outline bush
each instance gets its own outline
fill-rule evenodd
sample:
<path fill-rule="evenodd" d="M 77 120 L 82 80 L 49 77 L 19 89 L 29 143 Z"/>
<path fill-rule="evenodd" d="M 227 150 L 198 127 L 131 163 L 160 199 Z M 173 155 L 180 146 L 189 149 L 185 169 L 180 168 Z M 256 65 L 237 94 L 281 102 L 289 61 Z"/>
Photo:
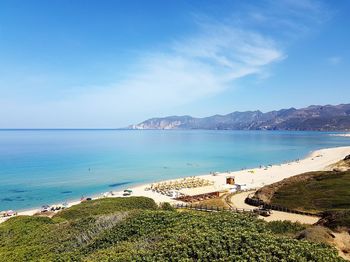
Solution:
<path fill-rule="evenodd" d="M 63 218 L 68 220 L 72 220 L 85 217 L 97 215 L 109 214 L 114 213 L 118 211 L 124 211 L 138 209 L 154 209 L 154 210 L 158 208 L 156 204 L 153 199 L 148 198 L 144 197 L 129 197 L 127 198 L 107 198 L 90 201 L 86 201 L 78 205 L 73 206 L 58 213 L 54 218 Z"/>
<path fill-rule="evenodd" d="M 165 202 L 163 203 L 162 203 L 160 207 L 161 207 L 162 210 L 170 211 L 174 211 L 176 210 L 169 202 Z"/>
<path fill-rule="evenodd" d="M 210 213 L 153 211 L 142 211 L 135 216 L 118 225 L 86 247 L 82 252 L 87 255 L 87 261 L 221 261 L 343 261 L 337 255 L 336 250 L 325 245 L 296 240 L 286 237 L 280 237 L 272 234 L 265 222 L 259 220 L 249 215 L 224 212 Z"/>
<path fill-rule="evenodd" d="M 154 201 L 146 198 L 122 198 L 88 202 L 64 211 L 56 216 L 61 218 L 54 220 L 42 217 L 19 217 L 11 219 L 0 225 L 0 261 L 291 261 L 343 261 L 337 255 L 336 250 L 324 244 L 312 243 L 274 234 L 273 232 L 294 231 L 298 226 L 284 222 L 269 224 L 249 214 L 241 214 L 229 212 L 196 212 L 192 211 L 172 212 L 157 209 Z"/>
<path fill-rule="evenodd" d="M 300 223 L 295 223 L 288 221 L 270 221 L 272 222 L 268 222 L 267 227 L 269 229 L 274 233 L 277 234 L 295 234 L 305 229 L 306 229 L 306 225 L 304 225 Z"/>
<path fill-rule="evenodd" d="M 341 210 L 337 211 L 326 211 L 322 213 L 322 217 L 318 224 L 326 226 L 332 229 L 344 228 L 350 231 L 350 210 Z"/>

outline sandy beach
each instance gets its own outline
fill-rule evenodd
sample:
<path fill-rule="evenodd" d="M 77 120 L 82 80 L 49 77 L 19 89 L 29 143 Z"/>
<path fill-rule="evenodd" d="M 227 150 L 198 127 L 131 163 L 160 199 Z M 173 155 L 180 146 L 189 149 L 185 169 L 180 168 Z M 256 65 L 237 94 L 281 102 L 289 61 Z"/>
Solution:
<path fill-rule="evenodd" d="M 234 176 L 237 184 L 245 184 L 248 189 L 253 189 L 277 182 L 286 178 L 306 172 L 322 170 L 327 169 L 329 165 L 341 160 L 346 156 L 350 154 L 350 146 L 348 147 L 341 147 L 317 150 L 313 152 L 305 158 L 300 160 L 281 164 L 276 164 L 271 166 L 230 172 L 219 173 L 214 175 L 210 174 L 197 176 L 197 177 L 213 181 L 218 186 L 224 186 L 226 183 L 226 176 Z M 154 199 L 157 203 L 162 202 L 174 202 L 174 200 L 161 194 L 150 191 L 145 191 L 145 188 L 151 186 L 148 184 L 131 188 L 134 196 L 146 196 Z"/>
<path fill-rule="evenodd" d="M 256 189 L 266 185 L 271 184 L 292 176 L 306 172 L 322 170 L 327 170 L 331 164 L 341 160 L 346 156 L 350 154 L 350 146 L 346 147 L 340 147 L 317 150 L 308 155 L 306 158 L 287 163 L 277 164 L 266 167 L 262 167 L 237 171 L 202 175 L 196 177 L 212 181 L 213 181 L 215 186 L 225 188 L 226 187 L 226 176 L 234 176 L 237 184 L 245 185 L 246 189 Z M 176 203 L 177 201 L 165 195 L 149 190 L 144 190 L 152 185 L 150 184 L 145 184 L 139 186 L 131 187 L 132 192 L 131 196 L 143 196 L 151 198 L 157 203 L 165 202 Z M 18 212 L 18 215 L 33 215 L 39 212 L 39 208 L 30 210 Z M 123 196 L 123 191 L 116 192 L 113 192 L 113 196 L 107 196 L 110 197 L 119 197 Z M 68 203 L 68 207 L 79 204 L 81 201 L 73 201 Z M 99 196 L 93 198 L 93 199 L 106 197 L 104 193 Z M 0 218 L 0 223 L 4 221 L 9 218 Z"/>

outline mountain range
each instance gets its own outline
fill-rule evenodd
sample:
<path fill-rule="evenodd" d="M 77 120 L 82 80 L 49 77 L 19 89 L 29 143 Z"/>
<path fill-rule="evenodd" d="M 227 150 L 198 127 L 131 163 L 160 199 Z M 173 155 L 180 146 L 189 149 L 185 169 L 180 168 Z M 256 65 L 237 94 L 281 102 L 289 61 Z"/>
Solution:
<path fill-rule="evenodd" d="M 342 104 L 338 105 L 312 105 L 308 107 L 298 109 L 294 108 L 284 109 L 264 113 L 258 110 L 256 111 L 234 112 L 224 115 L 215 115 L 207 117 L 199 118 L 186 115 L 184 116 L 171 116 L 159 118 L 152 118 L 138 124 L 129 126 L 130 129 L 197 129 L 220 130 L 299 130 L 328 131 L 350 131 L 350 104 Z"/>

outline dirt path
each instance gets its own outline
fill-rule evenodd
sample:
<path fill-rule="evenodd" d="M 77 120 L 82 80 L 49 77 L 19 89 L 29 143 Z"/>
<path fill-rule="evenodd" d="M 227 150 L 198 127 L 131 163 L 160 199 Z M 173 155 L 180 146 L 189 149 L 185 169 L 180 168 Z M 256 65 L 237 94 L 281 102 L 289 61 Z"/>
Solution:
<path fill-rule="evenodd" d="M 345 259 L 350 261 L 350 234 L 347 232 L 343 232 L 339 233 L 332 233 L 335 235 L 334 242 L 339 252 L 339 255 Z"/>
<path fill-rule="evenodd" d="M 259 218 L 266 220 L 264 221 L 268 221 L 287 220 L 293 222 L 297 222 L 305 224 L 312 224 L 316 223 L 319 219 L 318 217 L 304 215 L 294 214 L 284 212 L 276 211 L 273 210 L 271 215 L 268 217 L 259 216 Z M 250 205 L 249 205 L 244 202 L 245 198 L 250 194 L 254 192 L 255 191 L 246 191 L 248 192 L 244 192 L 232 195 L 230 201 L 234 207 L 239 208 L 250 209 L 257 208 Z"/>

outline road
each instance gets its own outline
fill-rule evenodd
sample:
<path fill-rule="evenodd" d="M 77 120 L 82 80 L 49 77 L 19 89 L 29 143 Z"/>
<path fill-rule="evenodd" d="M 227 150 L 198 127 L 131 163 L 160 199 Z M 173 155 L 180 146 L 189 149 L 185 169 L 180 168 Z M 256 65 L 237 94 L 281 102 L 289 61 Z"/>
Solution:
<path fill-rule="evenodd" d="M 314 224 L 320 219 L 317 217 L 304 215 L 294 214 L 272 210 L 272 214 L 271 215 L 267 217 L 260 216 L 258 217 L 262 219 L 269 222 L 270 221 L 287 220 L 293 222 L 297 222 L 305 224 Z M 250 194 L 254 192 L 255 191 L 248 191 L 246 192 L 238 193 L 231 196 L 230 201 L 233 206 L 233 207 L 238 208 L 250 209 L 257 208 L 250 205 L 249 205 L 244 202 L 245 198 Z"/>

